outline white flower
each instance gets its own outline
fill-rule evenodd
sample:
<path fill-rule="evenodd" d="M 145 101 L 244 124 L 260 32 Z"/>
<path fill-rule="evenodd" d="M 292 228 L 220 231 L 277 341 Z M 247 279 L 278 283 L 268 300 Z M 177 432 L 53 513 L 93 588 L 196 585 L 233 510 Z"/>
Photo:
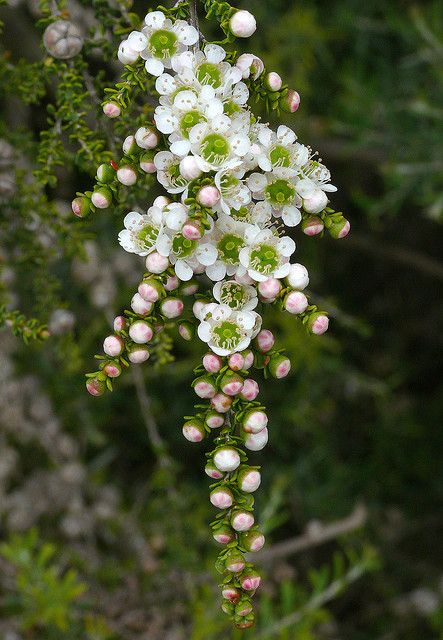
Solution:
<path fill-rule="evenodd" d="M 251 145 L 248 135 L 250 124 L 249 114 L 245 113 L 231 119 L 225 115 L 221 115 L 211 120 L 211 122 L 197 124 L 189 131 L 189 140 L 191 144 L 191 151 L 196 157 L 197 162 L 202 170 L 206 172 L 228 168 L 234 168 L 240 166 L 242 157 L 247 154 Z"/>
<path fill-rule="evenodd" d="M 257 290 L 254 286 L 248 285 L 240 284 L 234 280 L 227 280 L 229 281 L 218 282 L 214 285 L 213 294 L 216 301 L 229 307 L 234 310 L 252 311 L 257 306 L 258 302 Z"/>
<path fill-rule="evenodd" d="M 242 207 L 248 205 L 251 201 L 251 193 L 249 188 L 236 176 L 235 172 L 226 167 L 217 172 L 214 178 L 214 182 L 220 193 L 220 199 L 218 204 L 218 208 L 225 213 L 229 215 L 232 209 L 238 210 Z"/>
<path fill-rule="evenodd" d="M 264 64 L 262 60 L 255 55 L 248 53 L 240 55 L 236 62 L 236 66 L 241 70 L 243 79 L 247 79 L 252 75 L 253 79 L 255 80 L 263 73 L 264 69 Z"/>
<path fill-rule="evenodd" d="M 158 244 L 158 251 L 160 255 L 167 257 L 174 266 L 177 277 L 183 281 L 187 281 L 191 279 L 194 273 L 200 273 L 204 271 L 205 267 L 214 263 L 217 258 L 217 251 L 216 247 L 204 238 L 200 240 L 189 240 L 179 233 L 172 236 L 163 234 L 161 240 Z"/>
<path fill-rule="evenodd" d="M 168 192 L 172 194 L 183 193 L 187 188 L 190 181 L 182 176 L 180 172 L 180 158 L 179 158 L 169 151 L 161 151 L 154 156 L 154 163 L 157 169 L 157 179 L 159 183 L 163 185 Z"/>
<path fill-rule="evenodd" d="M 257 231 L 255 227 L 250 224 L 236 220 L 229 216 L 220 214 L 210 235 L 211 243 L 217 248 L 217 260 L 206 268 L 206 275 L 211 279 L 215 281 L 221 281 L 226 275 L 231 276 L 238 274 L 242 276 L 245 272 L 245 268 L 240 264 L 240 251 L 248 245 L 249 236 L 254 237 Z"/>
<path fill-rule="evenodd" d="M 301 214 L 298 207 L 301 205 L 301 199 L 297 192 L 294 182 L 293 174 L 292 170 L 285 168 L 275 168 L 273 172 L 264 174 L 258 173 L 254 173 L 249 176 L 248 185 L 255 199 L 265 201 L 275 217 L 281 217 L 285 225 L 292 227 L 297 225 L 301 220 Z"/>
<path fill-rule="evenodd" d="M 262 170 L 267 172 L 277 168 L 286 168 L 288 175 L 295 175 L 300 174 L 301 169 L 307 162 L 309 158 L 309 149 L 296 141 L 297 137 L 294 131 L 287 126 L 281 125 L 278 127 L 277 132 L 272 131 L 267 125 L 257 124 L 254 128 L 254 132 L 257 137 L 257 141 L 260 151 L 257 156 L 257 164 Z"/>
<path fill-rule="evenodd" d="M 137 254 L 141 256 L 146 256 L 157 249 L 157 246 L 163 235 L 163 215 L 161 209 L 157 207 L 151 207 L 145 215 L 133 211 L 127 214 L 124 220 L 125 229 L 120 232 L 118 236 L 119 243 L 126 251 Z"/>
<path fill-rule="evenodd" d="M 241 264 L 247 269 L 248 275 L 256 281 L 264 281 L 271 277 L 280 278 L 286 277 L 290 270 L 289 258 L 295 252 L 295 243 L 290 237 L 279 237 L 270 229 L 261 230 L 257 228 L 257 233 L 250 240 L 250 245 L 240 250 L 239 257 Z"/>
<path fill-rule="evenodd" d="M 320 189 L 326 192 L 334 192 L 338 190 L 334 185 L 330 184 L 331 175 L 326 166 L 319 162 L 312 160 L 302 168 L 304 178 L 297 185 L 297 191 L 303 198 L 311 196 L 313 191 Z"/>
<path fill-rule="evenodd" d="M 229 306 L 221 304 L 211 303 L 204 307 L 200 315 L 201 322 L 198 328 L 198 335 L 203 342 L 206 342 L 211 350 L 218 355 L 225 356 L 246 349 L 249 345 L 251 340 L 256 336 L 260 329 L 261 325 L 261 317 L 253 311 L 238 311 L 231 309 Z"/>
<path fill-rule="evenodd" d="M 181 203 L 172 202 L 172 203 L 166 205 L 163 209 L 163 217 L 164 223 L 167 228 L 172 231 L 181 231 L 182 228 L 189 216 L 189 208 Z"/>

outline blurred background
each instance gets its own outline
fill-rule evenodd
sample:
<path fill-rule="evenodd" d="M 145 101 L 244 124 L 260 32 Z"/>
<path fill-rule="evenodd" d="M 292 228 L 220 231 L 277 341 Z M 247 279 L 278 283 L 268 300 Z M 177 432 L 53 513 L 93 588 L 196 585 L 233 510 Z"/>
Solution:
<path fill-rule="evenodd" d="M 427 640 L 443 638 L 442 391 L 443 87 L 443 1 L 359 0 L 252 0 L 242 4 L 256 15 L 259 31 L 243 48 L 260 56 L 302 95 L 300 111 L 286 120 L 304 142 L 319 150 L 339 189 L 333 203 L 352 223 L 351 235 L 343 240 L 306 237 L 297 229 L 298 260 L 309 267 L 312 297 L 333 317 L 328 335 L 310 338 L 291 316 L 269 312 L 264 322 L 277 333 L 293 362 L 293 374 L 283 381 L 262 385 L 271 423 L 270 444 L 256 459 L 264 474 L 257 497 L 257 512 L 269 542 L 257 561 L 266 578 L 258 600 L 258 625 L 245 635 L 258 640 Z M 122 195 L 118 206 L 82 222 L 69 211 L 73 195 L 91 186 L 98 158 L 107 156 L 149 111 L 140 95 L 134 112 L 117 124 L 104 122 L 100 108 L 104 88 L 117 81 L 120 67 L 112 59 L 131 10 L 143 17 L 147 6 L 107 0 L 46 2 L 12 0 L 0 3 L 0 17 L 4 23 L 0 56 L 0 227 L 1 236 L 0 345 L 0 635 L 4 640 L 46 639 L 91 640 L 233 640 L 240 638 L 221 612 L 213 562 L 217 552 L 207 527 L 212 517 L 202 449 L 183 440 L 182 417 L 192 412 L 191 371 L 205 350 L 200 342 L 174 344 L 174 360 L 159 370 L 146 365 L 119 379 L 114 392 L 96 400 L 85 393 L 83 373 L 94 368 L 93 360 L 114 316 L 127 306 L 144 267 L 141 260 L 122 251 L 115 240 L 124 214 L 136 203 L 149 205 L 157 193 L 149 180 Z M 51 59 L 41 44 L 44 27 L 59 12 L 89 33 L 81 55 L 68 62 Z"/>

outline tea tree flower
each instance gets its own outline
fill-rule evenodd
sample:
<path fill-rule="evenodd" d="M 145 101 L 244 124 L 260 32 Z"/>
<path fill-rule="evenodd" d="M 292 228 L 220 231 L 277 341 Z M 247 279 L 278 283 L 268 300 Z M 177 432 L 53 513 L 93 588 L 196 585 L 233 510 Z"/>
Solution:
<path fill-rule="evenodd" d="M 250 238 L 250 244 L 240 250 L 239 257 L 241 263 L 247 271 L 250 277 L 258 282 L 266 280 L 271 277 L 279 278 L 283 278 L 287 276 L 290 270 L 289 258 L 295 250 L 295 243 L 290 237 L 280 237 L 274 234 L 272 230 L 268 229 L 262 230 L 256 228 L 256 234 Z"/>
<path fill-rule="evenodd" d="M 137 254 L 141 256 L 145 256 L 155 250 L 162 234 L 163 226 L 163 218 L 162 211 L 156 207 L 151 207 L 145 215 L 139 213 L 134 211 L 128 213 L 124 220 L 125 229 L 119 233 L 118 239 L 120 244 L 126 251 Z"/>
<path fill-rule="evenodd" d="M 227 305 L 214 303 L 205 306 L 202 316 L 202 321 L 199 326 L 198 330 L 198 334 L 201 340 L 207 343 L 214 353 L 221 356 L 225 356 L 237 351 L 241 351 L 249 346 L 251 339 L 258 333 L 261 323 L 261 319 L 259 315 L 252 311 L 237 311 L 233 310 Z"/>

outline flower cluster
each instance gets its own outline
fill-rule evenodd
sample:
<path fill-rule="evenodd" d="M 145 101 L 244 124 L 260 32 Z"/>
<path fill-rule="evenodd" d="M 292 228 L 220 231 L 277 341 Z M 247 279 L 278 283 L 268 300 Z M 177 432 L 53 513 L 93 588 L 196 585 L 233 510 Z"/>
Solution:
<path fill-rule="evenodd" d="M 149 12 L 140 31 L 132 31 L 119 48 L 118 59 L 125 65 L 143 64 L 155 87 L 158 103 L 151 119 L 124 140 L 122 160 L 99 166 L 94 192 L 79 194 L 73 203 L 73 212 L 81 217 L 112 204 L 120 185 L 131 186 L 145 174 L 153 175 L 166 191 L 146 210 L 128 212 L 117 240 L 126 251 L 145 257 L 147 270 L 131 303 L 131 310 L 115 319 L 114 334 L 106 337 L 100 371 L 88 374 L 87 389 L 93 395 L 101 395 L 130 363 L 140 363 L 152 356 L 160 359 L 165 337 L 174 326 L 186 341 L 197 335 L 209 350 L 196 370 L 195 392 L 202 401 L 183 426 L 183 434 L 190 442 L 199 442 L 216 431 L 214 450 L 209 454 L 205 472 L 216 481 L 211 488 L 210 501 L 221 513 L 213 524 L 214 538 L 226 547 L 215 565 L 225 576 L 222 587 L 225 609 L 239 627 L 250 627 L 254 619 L 250 597 L 261 581 L 243 554 L 261 549 L 265 539 L 254 524 L 252 492 L 261 484 L 258 468 L 249 466 L 244 449 L 259 451 L 268 443 L 267 416 L 257 399 L 259 386 L 249 373 L 254 367 L 278 379 L 290 373 L 290 359 L 274 347 L 275 337 L 261 326 L 265 306 L 274 305 L 298 317 L 310 333 L 320 335 L 328 329 L 328 316 L 310 303 L 304 291 L 310 282 L 306 268 L 292 259 L 296 248 L 292 230 L 300 224 L 306 236 L 326 231 L 338 239 L 349 232 L 349 222 L 329 207 L 328 195 L 334 191 L 329 170 L 311 149 L 298 141 L 295 131 L 282 124 L 275 130 L 255 116 L 249 106 L 250 95 L 261 95 L 272 108 L 295 112 L 300 102 L 297 92 L 284 87 L 279 74 L 266 71 L 263 61 L 253 54 L 234 55 L 218 44 L 206 43 L 201 48 L 199 27 L 160 10 Z M 246 38 L 256 29 L 255 19 L 249 12 L 223 8 L 208 14 L 218 16 L 225 33 Z M 106 101 L 103 112 L 114 118 L 120 113 L 122 105 Z"/>

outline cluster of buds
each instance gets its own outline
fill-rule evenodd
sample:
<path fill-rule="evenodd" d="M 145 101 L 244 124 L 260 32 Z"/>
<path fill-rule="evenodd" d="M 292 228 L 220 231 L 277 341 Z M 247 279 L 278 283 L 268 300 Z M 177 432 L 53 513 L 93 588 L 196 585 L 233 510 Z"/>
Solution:
<path fill-rule="evenodd" d="M 193 388 L 199 399 L 195 415 L 186 418 L 182 435 L 193 444 L 213 437 L 215 442 L 204 470 L 211 479 L 210 502 L 220 511 L 212 525 L 214 539 L 224 546 L 215 565 L 222 574 L 223 609 L 241 629 L 251 626 L 254 620 L 251 598 L 261 579 L 244 555 L 262 549 L 264 538 L 253 517 L 254 493 L 260 483 L 259 467 L 249 465 L 246 452 L 260 452 L 268 442 L 268 416 L 258 400 L 259 384 L 250 374 L 251 369 L 262 370 L 265 377 L 284 379 L 292 369 L 289 357 L 275 347 L 274 333 L 262 327 L 262 315 L 270 305 L 294 315 L 311 334 L 320 335 L 328 329 L 328 315 L 309 302 L 306 290 L 310 281 L 306 267 L 290 260 L 297 246 L 288 231 L 300 224 L 305 235 L 316 235 L 327 229 L 333 238 L 346 237 L 350 223 L 328 206 L 328 194 L 335 191 L 328 169 L 289 127 L 281 125 L 275 131 L 254 116 L 248 103 L 250 97 L 261 98 L 271 112 L 296 112 L 301 101 L 297 92 L 288 88 L 276 72 L 270 72 L 256 55 L 228 53 L 217 43 L 206 43 L 201 50 L 199 30 L 189 15 L 189 4 L 183 1 L 167 12 L 164 8 L 148 13 L 140 30 L 133 30 L 119 47 L 118 60 L 148 75 L 159 101 L 152 118 L 123 141 L 123 158 L 98 167 L 94 190 L 78 194 L 71 207 L 79 218 L 121 200 L 120 186 L 130 187 L 147 173 L 163 187 L 167 195 L 158 196 L 147 210 L 128 212 L 118 237 L 121 247 L 146 259 L 146 272 L 131 302 L 131 310 L 115 319 L 113 334 L 105 338 L 99 371 L 87 375 L 87 389 L 93 395 L 101 395 L 125 367 L 155 358 L 161 340 L 173 327 L 185 341 L 198 336 L 208 350 L 196 372 Z M 207 17 L 217 19 L 229 42 L 234 37 L 250 37 L 257 24 L 251 13 L 217 0 L 204 0 Z M 104 113 L 114 119 L 128 106 L 114 98 L 103 103 Z"/>

